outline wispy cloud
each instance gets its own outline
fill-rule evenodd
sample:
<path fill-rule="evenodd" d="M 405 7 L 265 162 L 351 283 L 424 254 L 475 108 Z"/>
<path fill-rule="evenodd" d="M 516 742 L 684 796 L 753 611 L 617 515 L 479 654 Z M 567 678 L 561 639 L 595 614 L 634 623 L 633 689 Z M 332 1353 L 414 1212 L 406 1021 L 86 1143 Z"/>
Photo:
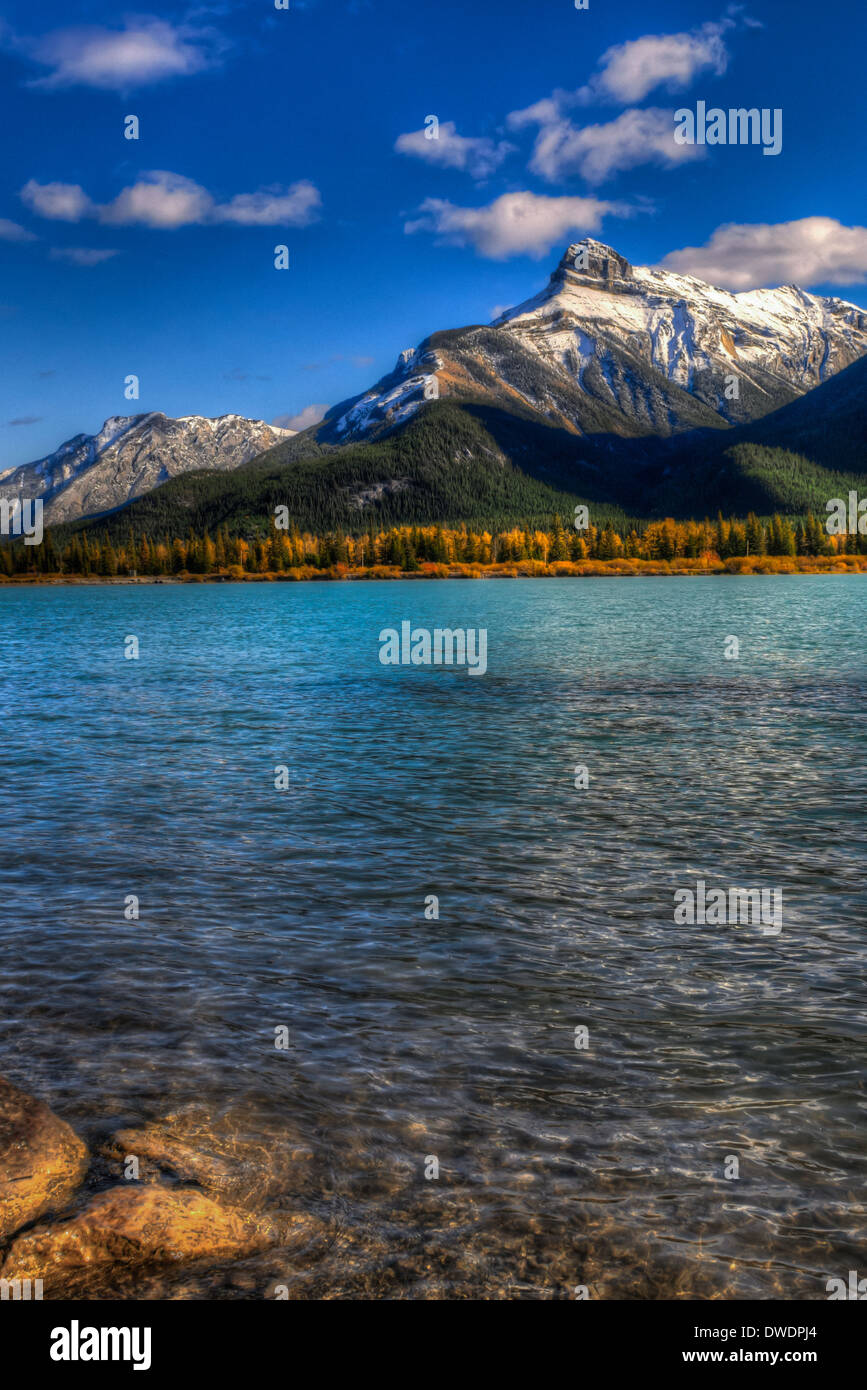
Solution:
<path fill-rule="evenodd" d="M 199 73 L 218 65 L 229 44 L 215 29 L 173 24 L 157 17 L 128 17 L 119 28 L 92 26 L 71 27 L 52 31 L 39 38 L 14 38 L 11 46 L 50 72 L 34 80 L 32 86 L 49 90 L 79 86 L 108 90 L 125 91 Z"/>
<path fill-rule="evenodd" d="M 24 416 L 11 419 L 7 421 L 7 425 L 11 427 L 16 427 L 29 426 L 41 422 L 44 417 Z"/>
<path fill-rule="evenodd" d="M 545 127 L 562 122 L 571 108 L 595 102 L 630 105 L 643 100 L 655 87 L 663 86 L 672 91 L 683 90 L 701 73 L 709 69 L 720 75 L 725 72 L 729 55 L 722 36 L 726 30 L 735 27 L 736 19 L 729 17 L 715 24 L 709 23 L 692 32 L 667 35 L 649 35 L 609 48 L 599 61 L 600 71 L 593 75 L 588 83 L 576 90 L 556 89 L 550 96 L 509 114 L 507 123 L 511 129 L 518 130 L 530 125 Z"/>
<path fill-rule="evenodd" d="M 19 196 L 29 210 L 42 217 L 54 220 L 77 222 L 83 218 L 96 215 L 96 208 L 80 186 L 54 182 L 46 184 L 40 184 L 31 179 L 22 189 Z"/>
<path fill-rule="evenodd" d="M 323 418 L 329 407 L 325 404 L 310 404 L 294 415 L 279 415 L 271 422 L 275 426 L 300 431 L 319 423 Z"/>
<path fill-rule="evenodd" d="M 726 69 L 729 57 L 723 35 L 741 21 L 732 8 L 728 17 L 689 32 L 661 35 L 648 35 L 608 48 L 599 61 L 599 70 L 585 86 L 573 91 L 559 89 L 529 106 L 509 113 L 507 124 L 511 130 L 539 127 L 529 168 L 551 182 L 577 173 L 592 183 L 600 183 L 616 173 L 648 163 L 671 166 L 703 156 L 703 147 L 674 144 L 672 111 L 654 107 L 639 110 L 634 106 L 658 86 L 672 91 L 686 88 L 697 76 L 710 70 L 721 75 Z M 632 107 L 613 120 L 581 127 L 573 123 L 569 112 L 588 103 L 622 103 Z"/>
<path fill-rule="evenodd" d="M 531 171 L 554 183 L 576 173 L 591 183 L 601 183 L 621 171 L 649 163 L 671 166 L 704 157 L 705 146 L 677 144 L 674 139 L 673 111 L 652 107 L 625 111 L 612 121 L 578 128 L 562 115 L 549 120 L 545 110 L 529 167 Z"/>
<path fill-rule="evenodd" d="M 419 158 L 433 165 L 465 171 L 476 179 L 484 179 L 498 168 L 515 147 L 506 141 L 496 142 L 488 137 L 467 137 L 459 135 L 454 122 L 446 121 L 438 125 L 436 138 L 430 138 L 429 130 L 423 129 L 399 135 L 394 147 L 397 152 Z"/>
<path fill-rule="evenodd" d="M 240 194 L 233 197 L 229 203 L 215 206 L 213 220 L 251 226 L 276 225 L 282 223 L 295 226 L 305 226 L 317 218 L 322 196 L 310 181 L 300 181 L 286 188 L 276 184 L 253 194 Z"/>
<path fill-rule="evenodd" d="M 349 361 L 355 368 L 365 368 L 371 366 L 375 360 L 372 356 L 359 354 L 348 357 L 342 353 L 333 353 L 326 361 L 312 361 L 302 364 L 301 370 L 309 372 L 319 371 L 334 363 Z"/>
<path fill-rule="evenodd" d="M 122 190 L 112 202 L 101 206 L 93 202 L 80 185 L 55 183 L 41 184 L 31 179 L 19 194 L 28 208 L 44 218 L 76 222 L 90 217 L 108 225 L 139 225 L 160 229 L 171 229 L 184 226 L 229 223 L 251 226 L 304 226 L 315 220 L 321 205 L 321 195 L 312 183 L 302 180 L 287 188 L 275 185 L 251 194 L 239 194 L 221 205 L 207 189 L 186 177 L 166 171 L 145 172 L 136 183 Z"/>
<path fill-rule="evenodd" d="M 93 267 L 115 257 L 120 254 L 118 250 L 112 249 L 73 247 L 52 248 L 49 253 L 50 259 L 64 262 L 81 267 Z"/>
<path fill-rule="evenodd" d="M 10 242 L 30 242 L 37 239 L 33 233 L 13 221 L 0 217 L 0 240 Z"/>
<path fill-rule="evenodd" d="M 707 23 L 690 32 L 660 35 L 648 35 L 610 47 L 599 61 L 599 71 L 576 94 L 578 100 L 584 102 L 615 102 L 630 104 L 643 100 L 655 87 L 662 86 L 671 91 L 687 88 L 699 73 L 710 71 L 718 75 L 725 73 L 729 55 L 722 35 L 735 24 L 731 18 L 716 23 Z"/>
<path fill-rule="evenodd" d="M 500 260 L 522 254 L 538 259 L 547 254 L 553 245 L 573 232 L 597 230 L 605 214 L 628 215 L 629 210 L 625 205 L 586 197 L 549 197 L 525 191 L 502 195 L 488 205 L 476 208 L 457 206 L 445 200 L 428 198 L 419 209 L 421 216 L 405 223 L 405 232 L 410 234 L 422 231 L 432 232 L 442 241 L 461 246 L 471 245 L 483 257 Z"/>
<path fill-rule="evenodd" d="M 848 227 L 831 218 L 815 216 L 776 224 L 726 224 L 717 228 L 704 246 L 683 248 L 669 253 L 661 263 L 664 268 L 695 276 L 707 282 L 737 291 L 792 283 L 804 286 L 827 283 L 838 284 L 859 284 L 867 280 L 867 227 L 856 226 Z"/>

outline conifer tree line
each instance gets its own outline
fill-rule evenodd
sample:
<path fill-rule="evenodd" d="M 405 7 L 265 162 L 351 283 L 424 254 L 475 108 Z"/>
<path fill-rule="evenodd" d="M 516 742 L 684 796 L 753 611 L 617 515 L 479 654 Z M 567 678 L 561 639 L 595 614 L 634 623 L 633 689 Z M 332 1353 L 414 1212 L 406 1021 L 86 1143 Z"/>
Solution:
<path fill-rule="evenodd" d="M 59 545 L 48 531 L 39 547 L 18 542 L 0 547 L 0 576 L 32 574 L 110 577 L 226 574 L 230 577 L 291 571 L 390 568 L 412 573 L 425 565 L 497 565 L 532 561 L 547 565 L 565 562 L 632 560 L 664 561 L 708 559 L 722 561 L 735 557 L 775 557 L 867 555 L 867 537 L 856 535 L 831 536 L 813 514 L 795 522 L 778 515 L 765 521 L 751 513 L 745 520 L 719 515 L 716 520 L 679 522 L 671 518 L 616 529 L 612 523 L 578 532 L 556 517 L 549 528 L 492 531 L 438 526 L 403 526 L 370 530 L 364 535 L 329 533 L 317 535 L 291 528 L 248 541 L 219 527 L 214 535 L 189 533 L 186 538 L 129 534 L 124 544 L 113 543 L 107 535 L 85 530 Z"/>
<path fill-rule="evenodd" d="M 410 573 L 425 564 L 506 564 L 534 560 L 543 564 L 589 560 L 690 560 L 705 556 L 722 561 L 737 556 L 810 556 L 867 555 L 867 538 L 854 535 L 831 536 L 813 514 L 796 523 L 778 515 L 765 522 L 751 512 L 746 519 L 717 517 L 717 521 L 653 521 L 618 530 L 612 523 L 575 532 L 556 517 L 547 530 L 476 531 L 439 525 L 392 527 L 359 535 L 272 530 L 267 537 L 247 541 L 219 527 L 214 536 L 189 534 L 185 539 L 131 534 L 121 546 L 104 536 L 85 531 L 59 546 L 48 531 L 40 546 L 7 545 L 0 549 L 0 575 L 35 573 L 89 575 L 110 578 L 119 575 L 272 574 L 287 570 L 372 569 L 384 566 Z"/>

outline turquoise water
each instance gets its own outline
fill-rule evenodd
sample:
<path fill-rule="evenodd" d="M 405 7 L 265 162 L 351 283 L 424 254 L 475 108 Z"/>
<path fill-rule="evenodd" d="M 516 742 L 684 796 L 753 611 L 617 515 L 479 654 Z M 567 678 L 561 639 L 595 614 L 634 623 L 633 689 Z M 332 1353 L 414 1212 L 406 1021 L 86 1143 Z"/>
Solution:
<path fill-rule="evenodd" d="M 286 1194 L 315 1209 L 335 1236 L 305 1253 L 198 1271 L 181 1288 L 186 1297 L 263 1296 L 278 1273 L 295 1296 L 566 1297 L 581 1283 L 596 1297 L 825 1297 L 825 1280 L 863 1266 L 865 1073 L 864 800 L 865 735 L 864 578 L 799 577 L 543 580 L 0 589 L 3 877 L 0 1072 L 51 1102 L 96 1148 L 109 1132 L 193 1102 L 240 1107 L 254 1136 L 293 1135 L 316 1155 L 304 1192 Z M 416 626 L 488 629 L 488 672 L 380 665 L 378 633 L 407 619 Z M 672 894 L 700 879 L 713 886 L 781 888 L 784 930 L 776 937 L 749 926 L 675 926 Z M 137 1294 L 168 1297 L 180 1287 L 155 1281 Z M 274 1028 L 290 1028 L 290 1050 L 274 1049 Z M 274 790 L 274 766 L 288 767 L 288 790 Z M 140 920 L 124 919 L 129 894 L 140 898 Z M 724 659 L 727 637 L 739 637 L 740 659 Z M 129 635 L 139 638 L 139 660 L 123 659 Z M 588 767 L 589 787 L 575 790 L 575 765 Z M 439 897 L 439 920 L 425 920 L 428 895 Z M 575 1049 L 575 1028 L 589 1028 L 589 1048 Z"/>

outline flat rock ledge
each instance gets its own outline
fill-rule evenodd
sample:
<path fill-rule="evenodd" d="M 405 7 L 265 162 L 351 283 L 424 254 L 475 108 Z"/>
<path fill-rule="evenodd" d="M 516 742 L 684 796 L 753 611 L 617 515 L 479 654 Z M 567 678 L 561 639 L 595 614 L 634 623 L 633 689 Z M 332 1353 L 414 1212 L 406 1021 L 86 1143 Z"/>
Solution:
<path fill-rule="evenodd" d="M 87 1148 L 71 1128 L 44 1104 L 0 1077 L 0 1243 L 4 1243 L 18 1230 L 48 1213 L 61 1209 L 67 1205 L 83 1181 L 89 1161 Z"/>
<path fill-rule="evenodd" d="M 286 1222 L 275 1223 L 214 1200 L 199 1190 L 134 1184 L 110 1189 L 96 1196 L 80 1214 L 67 1221 L 37 1227 L 19 1236 L 13 1243 L 2 1269 L 3 1279 L 43 1279 L 47 1289 L 112 1265 L 168 1264 L 201 1259 L 240 1258 L 286 1241 Z M 298 1217 L 299 1223 L 307 1229 L 306 1217 Z"/>

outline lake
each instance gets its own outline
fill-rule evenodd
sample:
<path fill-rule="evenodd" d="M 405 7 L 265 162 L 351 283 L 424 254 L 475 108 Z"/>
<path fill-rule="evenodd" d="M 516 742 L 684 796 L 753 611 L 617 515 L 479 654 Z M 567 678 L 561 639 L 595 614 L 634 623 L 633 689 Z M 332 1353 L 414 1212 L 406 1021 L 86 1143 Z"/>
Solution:
<path fill-rule="evenodd" d="M 858 575 L 20 588 L 0 589 L 3 878 L 0 1073 L 49 1102 L 97 1151 L 113 1131 L 195 1105 L 235 1115 L 267 1153 L 289 1143 L 311 1154 L 301 1177 L 273 1200 L 316 1212 L 322 1232 L 307 1248 L 170 1273 L 150 1270 L 117 1297 L 268 1298 L 277 1280 L 295 1297 L 575 1297 L 826 1298 L 825 1282 L 864 1265 L 865 1214 L 865 580 Z M 678 925 L 673 895 L 697 884 L 781 891 L 783 929 L 774 935 L 751 923 Z M 381 664 L 380 631 L 413 627 L 486 630 L 488 669 Z M 111 1178 L 96 1162 L 92 1186 Z"/>

